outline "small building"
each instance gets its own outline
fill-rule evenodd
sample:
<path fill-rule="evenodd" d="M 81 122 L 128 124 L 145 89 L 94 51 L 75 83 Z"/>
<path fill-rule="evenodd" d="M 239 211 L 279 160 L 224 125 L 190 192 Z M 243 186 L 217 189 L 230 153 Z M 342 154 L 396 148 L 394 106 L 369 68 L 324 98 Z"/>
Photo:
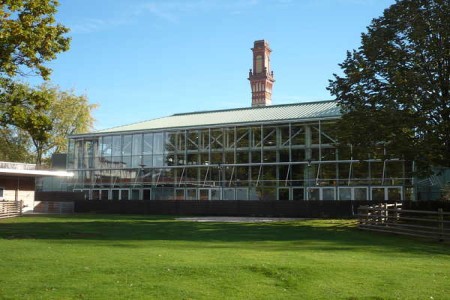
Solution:
<path fill-rule="evenodd" d="M 23 210 L 24 212 L 33 211 L 34 207 L 36 184 L 36 178 L 53 177 L 70 177 L 74 174 L 64 171 L 40 170 L 35 164 L 31 164 L 12 162 L 0 162 L 0 201 L 22 201 L 24 206 Z"/>

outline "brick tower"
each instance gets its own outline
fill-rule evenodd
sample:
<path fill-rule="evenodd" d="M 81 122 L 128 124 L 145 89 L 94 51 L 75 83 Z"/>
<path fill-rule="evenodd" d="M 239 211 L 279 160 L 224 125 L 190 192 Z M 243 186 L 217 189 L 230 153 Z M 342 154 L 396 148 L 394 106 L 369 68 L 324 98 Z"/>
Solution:
<path fill-rule="evenodd" d="M 251 50 L 253 51 L 253 69 L 250 69 L 249 74 L 249 78 L 251 86 L 252 94 L 252 107 L 265 106 L 272 104 L 272 88 L 275 81 L 273 77 L 273 72 L 270 67 L 270 56 L 271 50 L 268 43 L 264 40 L 258 40 L 254 42 L 254 46 Z"/>

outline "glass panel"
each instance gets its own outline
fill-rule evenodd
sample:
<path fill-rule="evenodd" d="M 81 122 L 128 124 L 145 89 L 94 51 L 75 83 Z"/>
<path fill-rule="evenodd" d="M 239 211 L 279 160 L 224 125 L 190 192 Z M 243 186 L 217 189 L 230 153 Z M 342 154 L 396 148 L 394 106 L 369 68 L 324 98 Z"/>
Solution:
<path fill-rule="evenodd" d="M 120 157 L 122 154 L 122 147 L 121 149 L 122 143 L 121 143 L 122 141 L 121 136 L 113 136 L 112 143 L 112 156 L 116 156 Z"/>
<path fill-rule="evenodd" d="M 317 145 L 320 144 L 320 140 L 319 125 L 317 122 L 316 124 L 312 124 L 310 125 L 311 133 L 311 144 Z"/>
<path fill-rule="evenodd" d="M 112 192 L 112 200 L 119 200 L 119 190 L 115 189 L 113 189 Z"/>
<path fill-rule="evenodd" d="M 268 147 L 275 147 L 276 145 L 276 136 L 277 138 L 276 131 L 276 127 L 268 127 L 264 126 L 263 129 L 263 146 L 267 148 Z"/>
<path fill-rule="evenodd" d="M 220 190 L 218 189 L 211 189 L 210 192 L 210 200 L 220 200 Z"/>
<path fill-rule="evenodd" d="M 145 168 L 146 167 L 152 167 L 153 165 L 153 156 L 151 155 L 145 155 L 143 156 L 143 160 L 142 162 Z"/>
<path fill-rule="evenodd" d="M 199 154 L 197 153 L 193 153 L 195 154 L 187 154 L 187 164 L 190 165 L 195 165 L 199 164 Z"/>
<path fill-rule="evenodd" d="M 75 149 L 75 143 L 73 139 L 69 139 L 68 147 L 67 164 L 67 168 L 70 169 L 74 169 L 75 167 L 74 161 Z"/>
<path fill-rule="evenodd" d="M 121 190 L 120 194 L 121 200 L 129 200 L 129 190 Z"/>
<path fill-rule="evenodd" d="M 300 186 L 303 185 L 305 165 L 292 165 L 291 168 L 291 173 L 292 181 L 293 179 L 292 185 L 296 186 Z"/>
<path fill-rule="evenodd" d="M 295 201 L 304 200 L 304 189 L 302 188 L 293 188 L 293 200 Z"/>
<path fill-rule="evenodd" d="M 132 136 L 130 135 L 124 135 L 123 138 L 123 142 L 122 153 L 124 156 L 127 155 L 129 155 L 128 156 L 132 154 Z"/>
<path fill-rule="evenodd" d="M 164 133 L 155 133 L 153 139 L 153 153 L 156 154 L 164 154 L 165 152 L 165 138 Z"/>
<path fill-rule="evenodd" d="M 289 126 L 282 126 L 284 127 L 279 127 L 280 143 L 280 145 L 278 146 L 284 147 L 288 147 L 290 144 L 290 135 Z"/>
<path fill-rule="evenodd" d="M 235 163 L 235 161 L 234 152 L 227 152 L 223 155 L 225 156 L 224 162 L 227 164 L 231 164 Z"/>
<path fill-rule="evenodd" d="M 321 143 L 324 144 L 332 144 L 336 143 L 336 137 L 335 139 L 336 133 L 336 127 L 335 123 L 327 123 L 321 122 L 320 128 L 321 130 L 322 135 L 321 138 Z"/>
<path fill-rule="evenodd" d="M 290 155 L 289 150 L 280 150 L 279 153 L 279 161 L 282 162 L 288 162 L 292 161 L 290 159 Z"/>
<path fill-rule="evenodd" d="M 259 200 L 267 201 L 272 200 L 276 200 L 276 189 L 274 188 L 257 188 L 258 201 Z"/>
<path fill-rule="evenodd" d="M 230 188 L 224 188 L 223 191 L 223 200 L 236 200 L 235 197 L 235 190 Z"/>
<path fill-rule="evenodd" d="M 208 176 L 204 173 L 207 171 L 207 168 L 196 168 L 191 167 L 185 169 L 183 181 L 189 184 L 197 184 L 198 180 L 198 177 L 199 169 L 204 175 L 200 177 L 200 180 L 202 184 L 206 175 L 207 178 L 206 178 L 208 181 Z"/>
<path fill-rule="evenodd" d="M 402 197 L 401 188 L 388 188 L 388 200 L 393 201 L 401 201 L 402 199 Z"/>
<path fill-rule="evenodd" d="M 132 145 L 132 155 L 136 156 L 142 154 L 142 134 L 134 134 L 132 140 L 133 138 Z"/>
<path fill-rule="evenodd" d="M 165 152 L 172 152 L 172 153 L 176 151 L 176 141 L 177 137 L 175 132 L 168 132 L 167 134 L 166 132 L 165 144 L 164 148 Z"/>
<path fill-rule="evenodd" d="M 249 176 L 249 167 L 237 167 L 235 172 L 236 184 L 238 186 L 242 185 L 246 185 L 248 184 Z"/>
<path fill-rule="evenodd" d="M 208 128 L 200 131 L 200 142 L 199 149 L 202 150 L 209 150 L 210 148 L 210 137 Z"/>
<path fill-rule="evenodd" d="M 339 188 L 339 200 L 352 200 L 351 194 L 352 188 Z"/>
<path fill-rule="evenodd" d="M 368 163 L 366 162 L 357 162 L 352 164 L 352 183 L 355 184 L 367 184 L 368 182 L 369 175 L 368 168 Z"/>
<path fill-rule="evenodd" d="M 151 198 L 151 190 L 149 189 L 143 189 L 143 200 L 150 200 Z"/>
<path fill-rule="evenodd" d="M 252 163 L 261 163 L 261 152 L 259 151 L 252 151 L 251 154 L 251 159 Z"/>
<path fill-rule="evenodd" d="M 252 140 L 251 147 L 254 148 L 260 148 L 262 145 L 261 131 L 261 127 L 252 127 L 251 130 L 252 137 L 251 142 Z"/>
<path fill-rule="evenodd" d="M 236 138 L 237 148 L 248 148 L 249 146 L 249 129 L 246 127 L 237 127 L 236 132 Z"/>
<path fill-rule="evenodd" d="M 160 167 L 164 166 L 164 155 L 153 155 L 153 167 Z"/>
<path fill-rule="evenodd" d="M 262 177 L 261 179 L 264 185 L 267 186 L 275 186 L 277 185 L 276 170 L 276 166 L 264 166 L 262 172 Z"/>
<path fill-rule="evenodd" d="M 199 189 L 199 200 L 209 200 L 209 190 L 207 189 Z"/>
<path fill-rule="evenodd" d="M 154 188 L 153 190 L 154 200 L 172 200 L 174 197 L 172 188 L 164 188 L 160 187 L 158 188 Z"/>
<path fill-rule="evenodd" d="M 187 149 L 190 150 L 199 150 L 199 132 L 196 130 L 191 130 L 187 132 Z"/>
<path fill-rule="evenodd" d="M 131 165 L 131 167 L 136 168 L 140 168 L 143 163 L 142 160 L 142 156 L 132 156 Z"/>
<path fill-rule="evenodd" d="M 209 157 L 209 153 L 205 152 L 204 153 L 200 153 L 199 156 L 199 164 L 206 165 L 208 165 L 212 163 Z"/>
<path fill-rule="evenodd" d="M 245 164 L 249 163 L 249 153 L 248 151 L 242 152 L 243 151 L 238 151 L 236 154 L 236 163 L 239 164 Z"/>
<path fill-rule="evenodd" d="M 236 200 L 248 200 L 248 189 L 244 188 L 237 188 L 236 191 Z"/>
<path fill-rule="evenodd" d="M 215 130 L 211 130 L 211 149 L 223 149 L 224 147 L 224 137 L 223 130 L 221 129 L 213 129 Z"/>
<path fill-rule="evenodd" d="M 109 190 L 101 190 L 100 199 L 103 200 L 108 200 L 109 198 Z"/>
<path fill-rule="evenodd" d="M 132 189 L 131 194 L 131 199 L 134 200 L 140 200 L 140 190 L 138 189 Z"/>
<path fill-rule="evenodd" d="M 153 134 L 151 133 L 144 135 L 143 150 L 143 154 L 145 155 L 149 155 L 153 154 Z"/>
<path fill-rule="evenodd" d="M 385 196 L 384 193 L 385 189 L 383 188 L 372 188 L 372 201 L 383 201 L 385 200 Z"/>
<path fill-rule="evenodd" d="M 335 193 L 335 189 L 333 188 L 323 188 L 322 191 L 322 200 L 336 200 Z"/>
<path fill-rule="evenodd" d="M 176 189 L 175 192 L 175 200 L 185 200 L 185 190 L 183 189 Z"/>
<path fill-rule="evenodd" d="M 290 192 L 289 188 L 279 188 L 278 191 L 278 200 L 289 200 L 289 192 Z"/>
<path fill-rule="evenodd" d="M 195 200 L 199 199 L 197 197 L 197 190 L 195 189 L 186 189 L 186 200 Z"/>
<path fill-rule="evenodd" d="M 308 191 L 309 189 L 309 194 L 308 199 L 311 200 L 320 200 L 320 189 L 318 188 L 309 188 Z"/>
<path fill-rule="evenodd" d="M 130 168 L 132 163 L 132 159 L 131 156 L 123 156 L 122 159 L 122 163 L 124 168 Z"/>
<path fill-rule="evenodd" d="M 211 162 L 212 164 L 216 164 L 223 163 L 223 154 L 220 152 L 211 152 Z"/>
<path fill-rule="evenodd" d="M 367 197 L 367 188 L 361 188 L 357 187 L 359 188 L 354 188 L 354 200 L 368 200 Z"/>
<path fill-rule="evenodd" d="M 292 149 L 292 161 L 295 162 L 301 162 L 305 161 L 305 150 L 303 149 Z"/>
<path fill-rule="evenodd" d="M 234 150 L 236 144 L 235 141 L 235 133 L 234 128 L 225 128 L 224 131 L 224 139 L 225 137 L 224 145 L 224 149 L 233 150 Z"/>
<path fill-rule="evenodd" d="M 176 150 L 178 153 L 183 152 L 186 150 L 186 147 L 185 132 L 183 131 L 179 132 L 177 132 L 177 139 Z"/>
<path fill-rule="evenodd" d="M 300 125 L 292 125 L 291 128 L 291 145 L 305 145 L 305 135 L 304 126 L 299 124 Z"/>
<path fill-rule="evenodd" d="M 263 155 L 263 160 L 262 162 L 266 163 L 270 163 L 277 162 L 277 155 L 276 151 L 266 150 L 264 150 Z"/>
<path fill-rule="evenodd" d="M 110 157 L 112 153 L 112 137 L 110 136 L 106 136 L 101 138 L 101 147 L 100 145 L 101 155 L 103 157 Z"/>
<path fill-rule="evenodd" d="M 100 191 L 98 190 L 92 190 L 92 200 L 100 200 Z"/>

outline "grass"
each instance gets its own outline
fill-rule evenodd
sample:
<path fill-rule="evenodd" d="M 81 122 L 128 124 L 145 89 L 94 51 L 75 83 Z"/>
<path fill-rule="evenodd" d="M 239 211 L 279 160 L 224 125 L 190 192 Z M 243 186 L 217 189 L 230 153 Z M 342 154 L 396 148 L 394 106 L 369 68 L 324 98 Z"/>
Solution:
<path fill-rule="evenodd" d="M 317 220 L 264 223 L 201 223 L 177 221 L 172 217 L 100 215 L 76 215 L 72 216 L 31 216 L 0 220 L 0 299 L 450 299 L 450 246 L 437 242 L 359 231 L 352 220 Z"/>

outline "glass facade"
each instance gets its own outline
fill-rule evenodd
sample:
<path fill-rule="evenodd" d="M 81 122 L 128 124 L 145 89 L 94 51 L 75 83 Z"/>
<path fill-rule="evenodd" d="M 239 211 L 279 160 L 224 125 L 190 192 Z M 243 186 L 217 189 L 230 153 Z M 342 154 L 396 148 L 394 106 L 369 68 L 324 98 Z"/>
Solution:
<path fill-rule="evenodd" d="M 111 200 L 175 200 L 189 199 L 196 200 L 389 200 L 401 200 L 408 196 L 406 189 L 412 185 L 411 163 L 396 159 L 385 160 L 386 154 L 381 147 L 379 157 L 365 158 L 352 158 L 351 148 L 336 150 L 332 121 L 282 122 L 271 124 L 253 124 L 213 127 L 202 127 L 134 132 L 110 133 L 74 136 L 69 139 L 68 170 L 75 174 L 69 185 L 71 190 L 84 191 L 88 199 Z"/>

